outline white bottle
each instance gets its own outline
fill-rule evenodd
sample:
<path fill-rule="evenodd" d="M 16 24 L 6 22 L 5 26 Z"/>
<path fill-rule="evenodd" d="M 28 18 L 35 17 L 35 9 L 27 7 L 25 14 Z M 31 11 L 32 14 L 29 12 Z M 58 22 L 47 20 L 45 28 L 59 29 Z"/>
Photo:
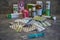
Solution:
<path fill-rule="evenodd" d="M 46 9 L 50 9 L 50 1 L 46 1 Z"/>
<path fill-rule="evenodd" d="M 19 13 L 13 13 L 12 15 L 11 13 L 11 18 L 18 18 L 19 17 Z"/>
<path fill-rule="evenodd" d="M 33 12 L 32 13 L 33 17 L 37 15 L 36 13 L 36 9 L 35 4 L 32 9 Z"/>
<path fill-rule="evenodd" d="M 36 5 L 40 5 L 42 7 L 39 9 L 37 9 L 37 15 L 41 16 L 42 14 L 43 6 L 43 2 L 41 1 L 36 1 Z"/>
<path fill-rule="evenodd" d="M 18 4 L 13 4 L 13 13 L 18 13 Z"/>
<path fill-rule="evenodd" d="M 50 1 L 46 1 L 46 15 L 48 16 L 52 15 L 50 13 Z"/>

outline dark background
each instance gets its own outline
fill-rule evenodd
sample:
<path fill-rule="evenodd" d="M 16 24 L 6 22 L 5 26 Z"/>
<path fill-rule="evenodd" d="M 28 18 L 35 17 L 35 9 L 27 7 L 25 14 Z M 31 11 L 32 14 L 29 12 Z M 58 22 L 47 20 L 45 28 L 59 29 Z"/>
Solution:
<path fill-rule="evenodd" d="M 7 19 L 5 15 L 5 14 L 9 14 L 7 13 L 12 12 L 12 6 L 13 4 L 18 2 L 18 0 L 0 0 L 0 40 L 22 40 L 20 37 L 20 36 L 25 35 L 30 33 L 31 32 L 27 33 L 22 33 L 16 32 L 16 31 L 11 29 L 9 26 L 9 22 L 14 21 L 13 19 Z M 57 18 L 56 22 L 52 21 L 50 22 L 52 22 L 52 26 L 48 27 L 45 31 L 45 36 L 43 37 L 32 39 L 26 39 L 29 40 L 60 40 L 60 0 L 50 0 L 51 2 L 51 14 L 57 17 Z M 38 0 L 36 0 L 25 0 L 25 4 L 30 3 L 36 3 L 34 2 Z M 40 0 L 44 2 L 44 5 L 45 5 L 45 2 L 48 0 Z M 44 6 L 44 7 L 45 7 L 45 6 Z"/>

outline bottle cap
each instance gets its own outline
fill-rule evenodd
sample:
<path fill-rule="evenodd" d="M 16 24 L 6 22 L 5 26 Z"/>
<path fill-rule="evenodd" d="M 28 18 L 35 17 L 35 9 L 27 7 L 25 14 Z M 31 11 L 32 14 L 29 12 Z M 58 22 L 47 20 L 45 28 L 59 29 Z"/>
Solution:
<path fill-rule="evenodd" d="M 43 1 L 35 1 L 37 2 L 35 3 L 40 5 L 42 2 Z"/>
<path fill-rule="evenodd" d="M 13 7 L 18 7 L 18 4 L 13 4 Z"/>
<path fill-rule="evenodd" d="M 50 3 L 50 1 L 46 1 L 46 3 Z"/>

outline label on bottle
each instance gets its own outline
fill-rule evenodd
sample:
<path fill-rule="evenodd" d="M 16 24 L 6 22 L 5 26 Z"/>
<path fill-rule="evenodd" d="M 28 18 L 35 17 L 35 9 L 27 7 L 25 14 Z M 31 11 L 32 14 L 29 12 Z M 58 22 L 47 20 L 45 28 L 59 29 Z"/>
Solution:
<path fill-rule="evenodd" d="M 46 9 L 46 15 L 49 16 L 50 16 L 50 9 Z"/>
<path fill-rule="evenodd" d="M 25 10 L 24 9 L 24 1 L 22 0 L 20 1 L 19 1 L 18 5 L 19 11 Z"/>
<path fill-rule="evenodd" d="M 50 16 L 50 1 L 46 1 L 46 15 L 49 16 Z"/>
<path fill-rule="evenodd" d="M 42 9 L 38 9 L 40 10 L 37 10 L 37 15 L 40 15 L 38 16 L 42 15 Z"/>
<path fill-rule="evenodd" d="M 18 4 L 13 4 L 13 13 L 18 13 Z"/>
<path fill-rule="evenodd" d="M 33 12 L 32 13 L 33 17 L 37 15 L 35 11 Z"/>
<path fill-rule="evenodd" d="M 23 13 L 24 18 L 26 17 L 30 17 L 29 16 L 28 10 L 25 9 Z"/>
<path fill-rule="evenodd" d="M 46 9 L 50 9 L 50 1 L 46 1 Z"/>

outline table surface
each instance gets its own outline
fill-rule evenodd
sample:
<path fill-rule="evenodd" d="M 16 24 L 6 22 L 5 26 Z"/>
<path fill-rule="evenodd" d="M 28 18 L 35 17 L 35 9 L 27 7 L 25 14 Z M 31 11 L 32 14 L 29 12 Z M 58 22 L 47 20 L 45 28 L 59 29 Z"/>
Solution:
<path fill-rule="evenodd" d="M 2 14 L 0 16 L 0 40 L 24 40 L 20 38 L 22 35 L 26 35 L 30 33 L 31 33 L 33 32 L 26 33 L 22 33 L 24 32 L 19 33 L 14 30 L 13 31 L 10 27 L 9 29 L 9 22 L 13 20 L 12 18 L 12 20 L 10 19 L 5 18 L 5 16 L 6 15 Z M 59 15 L 55 15 L 57 16 L 57 18 L 56 22 L 52 22 L 52 26 L 48 27 L 44 32 L 45 32 L 45 36 L 43 37 L 36 38 L 32 39 L 26 39 L 29 40 L 60 40 L 60 17 L 59 19 L 60 16 Z"/>

